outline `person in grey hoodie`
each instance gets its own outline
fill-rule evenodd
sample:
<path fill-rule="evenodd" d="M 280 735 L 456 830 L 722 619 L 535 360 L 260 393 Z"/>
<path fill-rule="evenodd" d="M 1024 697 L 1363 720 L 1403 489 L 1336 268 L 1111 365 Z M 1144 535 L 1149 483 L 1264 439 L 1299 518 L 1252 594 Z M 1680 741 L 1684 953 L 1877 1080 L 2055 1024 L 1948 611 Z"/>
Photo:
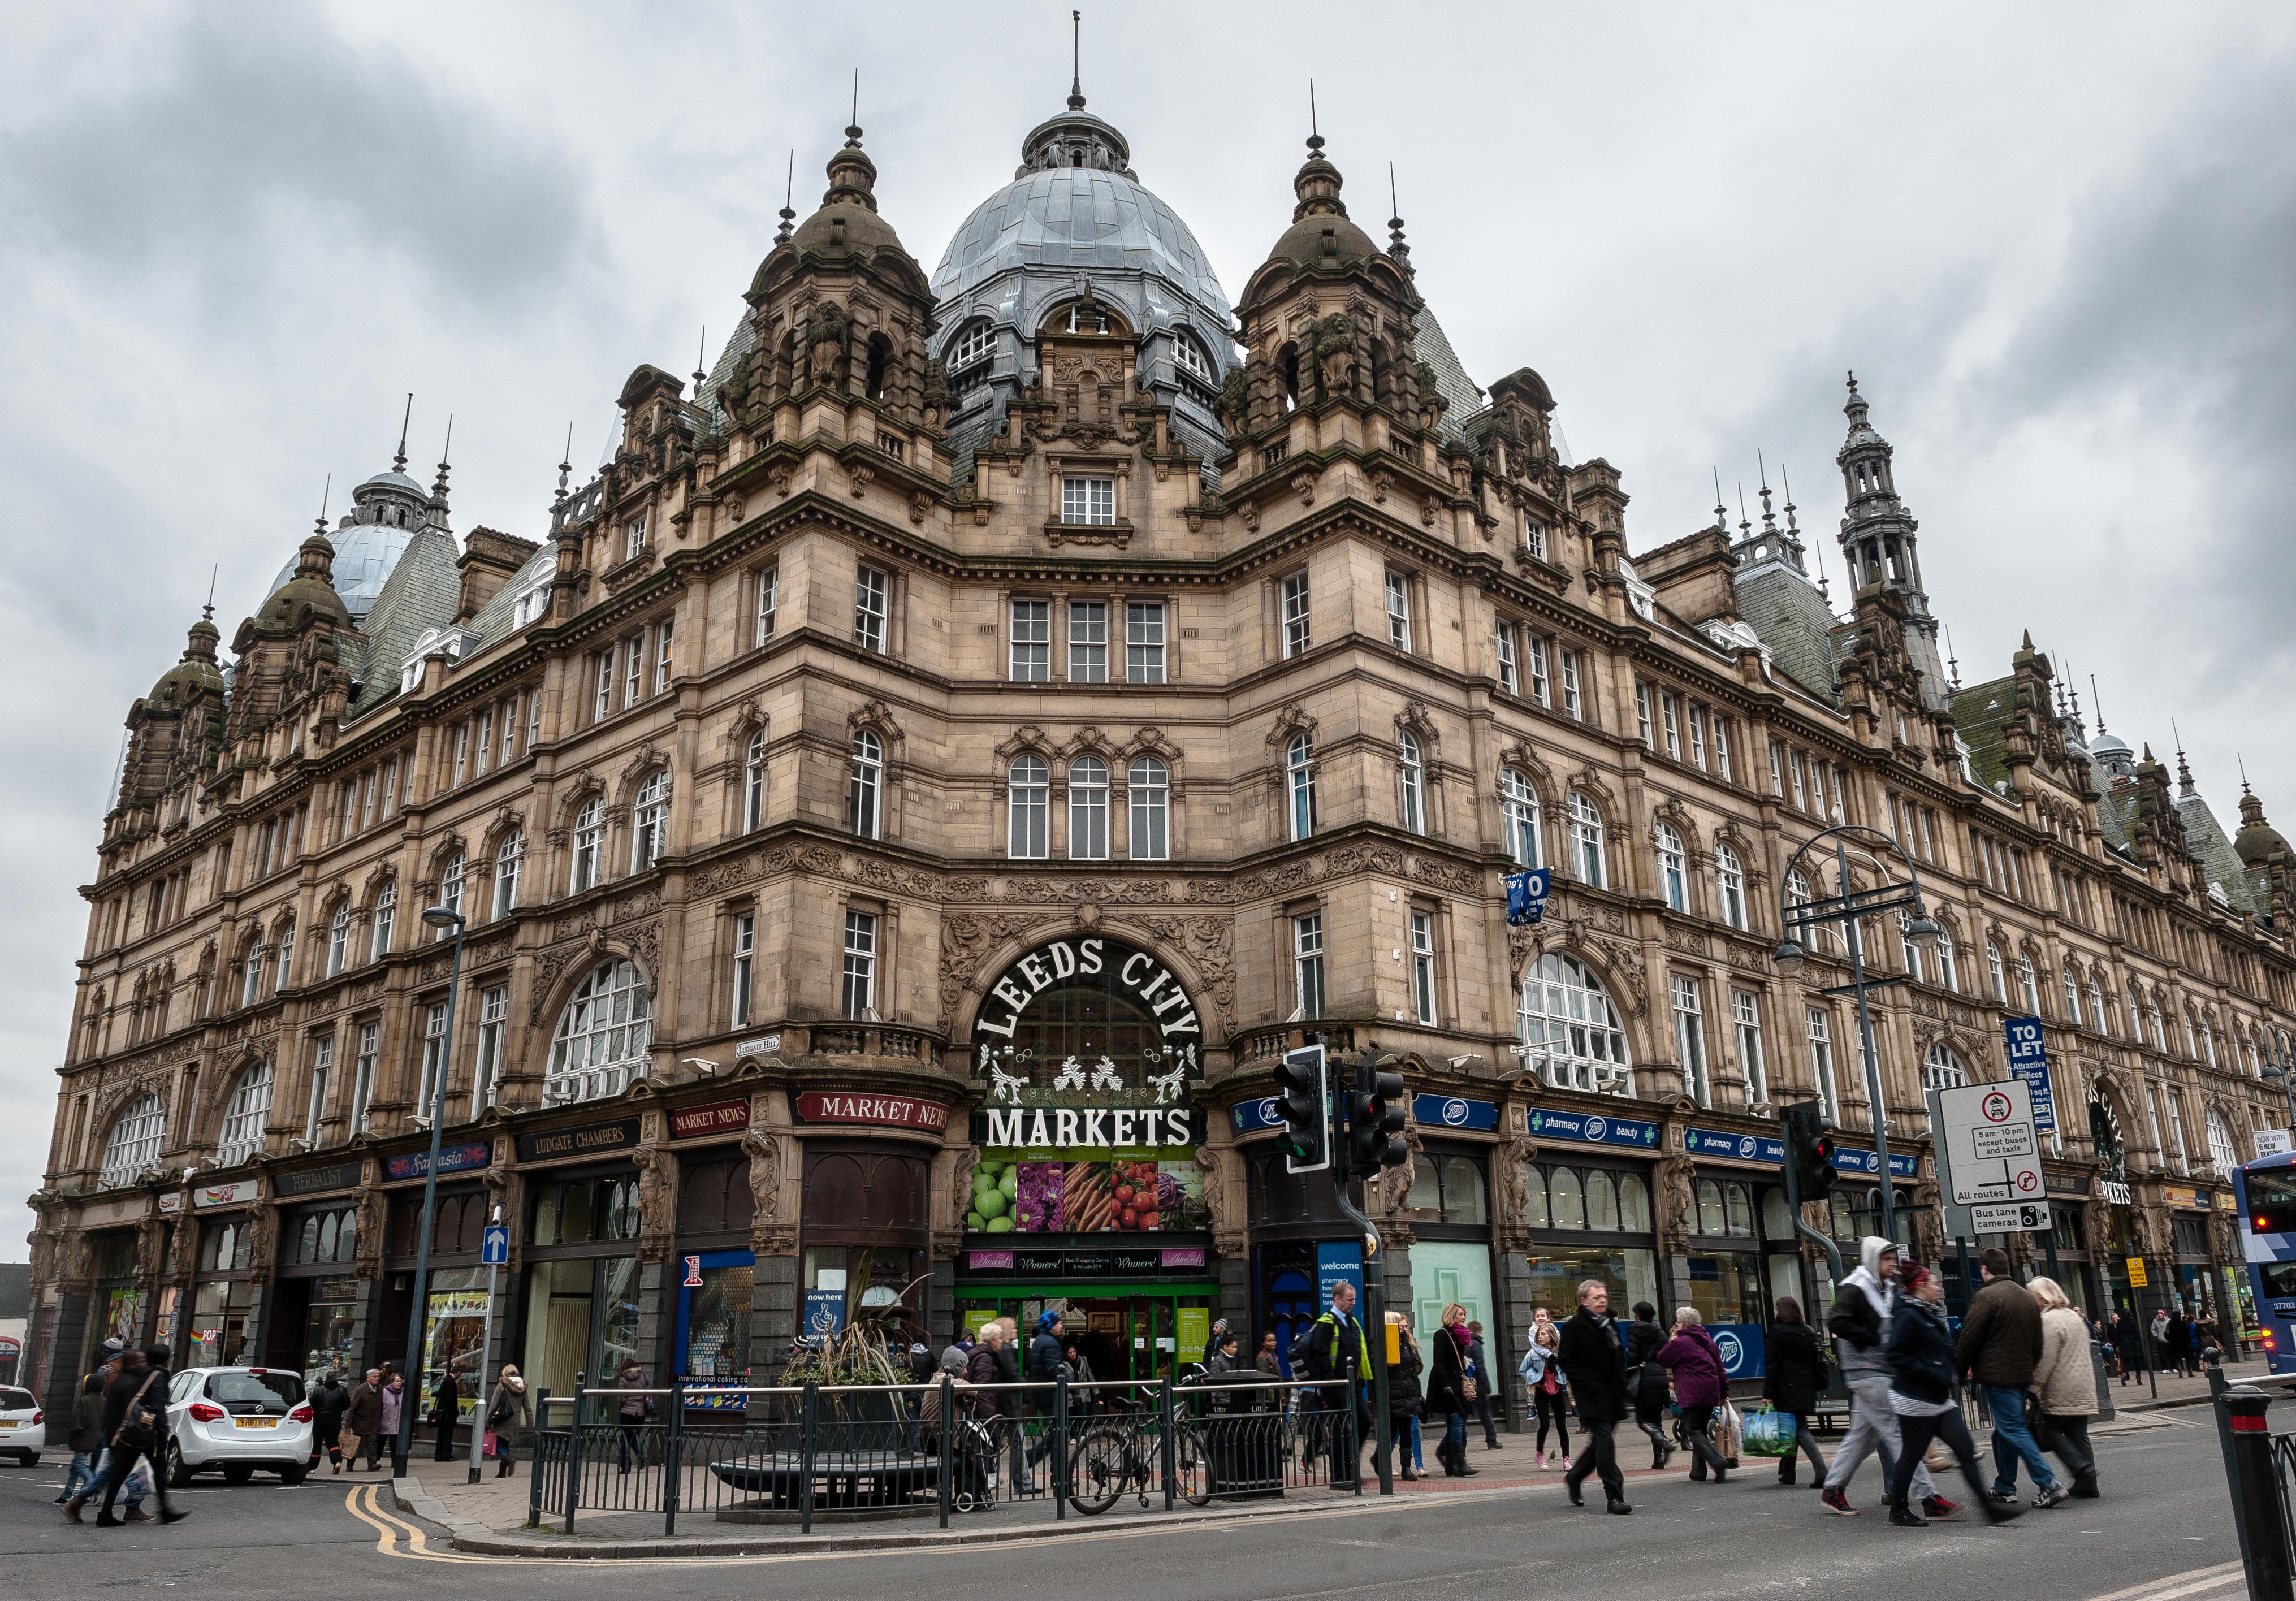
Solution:
<path fill-rule="evenodd" d="M 1886 1238 L 1867 1236 L 1860 1242 L 1860 1264 L 1839 1285 L 1827 1326 L 1836 1342 L 1839 1365 L 1853 1402 L 1850 1424 L 1821 1485 L 1823 1504 L 1831 1511 L 1846 1516 L 1857 1514 L 1846 1498 L 1846 1486 L 1868 1454 L 1880 1453 L 1885 1484 L 1893 1482 L 1901 1438 L 1890 1396 L 1892 1371 L 1885 1351 L 1895 1308 L 1898 1247 Z M 1958 1508 L 1938 1493 L 1924 1465 L 1915 1464 L 1911 1482 L 1911 1494 L 1919 1497 L 1928 1517 L 1944 1517 Z"/>

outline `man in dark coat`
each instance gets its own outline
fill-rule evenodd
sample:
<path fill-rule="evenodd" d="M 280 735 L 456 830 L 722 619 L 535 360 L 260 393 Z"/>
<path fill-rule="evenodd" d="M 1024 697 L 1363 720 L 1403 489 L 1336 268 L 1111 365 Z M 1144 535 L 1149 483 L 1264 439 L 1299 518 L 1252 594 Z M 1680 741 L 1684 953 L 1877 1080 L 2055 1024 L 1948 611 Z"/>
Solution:
<path fill-rule="evenodd" d="M 1796 1448 L 1779 1459 L 1779 1482 L 1792 1487 L 1796 1482 L 1797 1454 L 1808 1455 L 1822 1486 L 1828 1468 L 1807 1424 L 1826 1384 L 1826 1366 L 1818 1337 L 1807 1322 L 1796 1298 L 1780 1295 L 1775 1301 L 1771 1323 L 1766 1333 L 1765 1374 L 1762 1392 L 1779 1414 L 1792 1419 Z"/>
<path fill-rule="evenodd" d="M 118 1526 L 120 1522 L 111 1512 L 116 1496 L 139 1460 L 148 1457 L 160 1507 L 160 1521 L 173 1523 L 190 1514 L 170 1507 L 168 1492 L 170 1475 L 166 1466 L 168 1429 L 167 1405 L 173 1375 L 166 1367 L 170 1354 L 165 1346 L 154 1346 L 145 1352 L 144 1366 L 124 1366 L 107 1391 L 104 1430 L 110 1451 L 97 1523 L 98 1526 Z M 150 1447 L 140 1447 L 120 1436 L 140 1392 L 144 1398 L 139 1409 L 148 1408 L 158 1416 Z M 67 1503 L 68 1515 L 77 1508 L 78 1502 Z M 95 1491 L 92 1486 L 84 1495 L 91 1498 Z"/>
<path fill-rule="evenodd" d="M 1624 1498 L 1623 1479 L 1616 1462 L 1612 1430 L 1627 1411 L 1624 1352 L 1608 1308 L 1608 1289 L 1602 1281 L 1589 1279 L 1579 1284 L 1578 1311 L 1562 1324 L 1557 1358 L 1574 1398 L 1588 1440 L 1565 1480 L 1573 1506 L 1584 1506 L 1580 1487 L 1590 1472 L 1598 1474 L 1604 1488 L 1607 1512 L 1624 1515 L 1632 1510 Z"/>
<path fill-rule="evenodd" d="M 358 1450 L 353 1454 L 352 1466 L 357 1469 L 358 1457 L 363 1455 L 370 1470 L 378 1467 L 381 1460 L 383 1408 L 383 1373 L 379 1367 L 367 1370 L 363 1382 L 350 1392 L 345 1424 L 359 1441 Z"/>
<path fill-rule="evenodd" d="M 2057 1506 L 2067 1496 L 2032 1437 L 2025 1416 L 2025 1397 L 2044 1349 L 2041 1310 L 2030 1293 L 2013 1277 L 2006 1252 L 1989 1247 L 1980 1255 L 1982 1285 L 1972 1299 L 1954 1350 L 1954 1367 L 1981 1386 L 1994 1426 L 1995 1499 L 2015 1505 L 2017 1464 L 2021 1460 L 2030 1470 L 2037 1490 L 2036 1507 Z"/>

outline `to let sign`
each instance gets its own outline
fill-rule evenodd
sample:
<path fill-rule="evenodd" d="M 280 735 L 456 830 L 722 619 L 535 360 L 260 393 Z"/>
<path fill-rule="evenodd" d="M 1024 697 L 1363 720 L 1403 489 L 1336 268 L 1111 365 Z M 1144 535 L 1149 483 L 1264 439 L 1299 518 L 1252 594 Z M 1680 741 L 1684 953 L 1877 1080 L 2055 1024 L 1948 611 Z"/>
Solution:
<path fill-rule="evenodd" d="M 2008 1017 L 2004 1022 L 2006 1055 L 2012 1077 L 2024 1081 L 2029 1087 L 2032 1124 L 2040 1132 L 2054 1132 L 2057 1127 L 2040 1018 L 2033 1016 Z"/>

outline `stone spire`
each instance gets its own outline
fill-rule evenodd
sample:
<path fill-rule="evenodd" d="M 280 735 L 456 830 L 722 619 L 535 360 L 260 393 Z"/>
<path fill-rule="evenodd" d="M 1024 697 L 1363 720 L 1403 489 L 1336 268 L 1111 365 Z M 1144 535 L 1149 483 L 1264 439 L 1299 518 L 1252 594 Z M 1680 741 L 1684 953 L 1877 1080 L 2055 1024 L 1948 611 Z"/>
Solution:
<path fill-rule="evenodd" d="M 1847 437 L 1837 456 L 1847 498 L 1839 538 L 1856 592 L 1877 586 L 1898 594 L 1906 610 L 1907 653 L 1924 677 L 1923 697 L 1933 710 L 1943 707 L 1947 679 L 1937 645 L 1938 628 L 1922 584 L 1915 538 L 1918 522 L 1895 490 L 1891 446 L 1871 423 L 1868 406 L 1852 373 L 1848 375 Z"/>

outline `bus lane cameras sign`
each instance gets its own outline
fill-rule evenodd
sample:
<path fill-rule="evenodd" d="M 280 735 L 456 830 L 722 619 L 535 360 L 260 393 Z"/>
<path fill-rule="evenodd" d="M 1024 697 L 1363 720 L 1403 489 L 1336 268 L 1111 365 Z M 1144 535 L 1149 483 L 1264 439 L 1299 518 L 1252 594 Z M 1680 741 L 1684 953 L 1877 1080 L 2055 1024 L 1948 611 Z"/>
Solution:
<path fill-rule="evenodd" d="M 2001 1083 L 1972 1085 L 1940 1090 L 1939 1097 L 1952 1203 L 1961 1205 L 2045 1203 L 2045 1183 L 2028 1082 L 2014 1079 Z"/>

